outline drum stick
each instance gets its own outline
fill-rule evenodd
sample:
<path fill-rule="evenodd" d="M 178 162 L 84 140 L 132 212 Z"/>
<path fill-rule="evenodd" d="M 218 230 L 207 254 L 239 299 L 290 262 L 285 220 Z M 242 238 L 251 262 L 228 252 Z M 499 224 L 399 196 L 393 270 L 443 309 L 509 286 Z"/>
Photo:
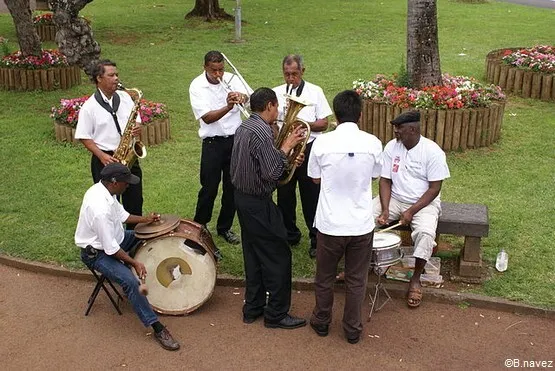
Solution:
<path fill-rule="evenodd" d="M 384 229 L 379 229 L 381 230 L 376 231 L 376 233 L 380 233 L 385 232 L 400 226 L 402 225 L 402 222 L 398 222 L 397 224 L 391 226 Z"/>
<path fill-rule="evenodd" d="M 145 282 L 145 279 L 138 276 L 138 275 L 135 269 L 133 267 L 132 270 L 134 274 L 137 278 L 140 283 L 139 286 L 139 291 L 141 295 L 146 296 L 148 295 L 148 288 Z"/>

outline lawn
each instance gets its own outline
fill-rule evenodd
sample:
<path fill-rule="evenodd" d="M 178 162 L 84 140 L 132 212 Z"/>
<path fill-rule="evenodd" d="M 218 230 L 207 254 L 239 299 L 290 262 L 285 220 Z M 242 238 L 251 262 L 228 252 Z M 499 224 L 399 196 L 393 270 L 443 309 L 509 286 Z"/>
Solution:
<path fill-rule="evenodd" d="M 200 142 L 188 98 L 188 84 L 202 71 L 203 57 L 208 50 L 217 49 L 226 54 L 253 88 L 263 86 L 273 87 L 282 83 L 280 64 L 285 53 L 301 53 L 306 61 L 306 80 L 321 86 L 330 102 L 339 91 L 350 88 L 353 80 L 397 72 L 404 58 L 406 33 L 406 0 L 304 0 L 263 0 L 242 3 L 244 43 L 231 43 L 234 33 L 233 23 L 207 23 L 182 18 L 193 7 L 193 1 L 175 3 L 138 0 L 134 2 L 95 0 L 80 13 L 91 20 L 95 38 L 102 46 L 102 57 L 115 60 L 125 86 L 142 88 L 146 99 L 167 104 L 171 115 L 172 141 L 148 148 L 148 157 L 142 161 L 144 175 L 145 211 L 155 210 L 191 218 L 194 214 L 199 181 Z M 491 266 L 498 251 L 504 247 L 509 255 L 509 270 L 495 274 L 475 291 L 555 309 L 555 210 L 555 104 L 510 97 L 505 113 L 501 140 L 490 148 L 447 154 L 452 177 L 444 183 L 442 199 L 453 202 L 485 203 L 490 209 L 490 236 L 484 240 L 484 261 Z M 78 97 L 93 92 L 92 84 L 85 82 L 79 86 L 63 91 L 25 93 L 0 91 L 0 147 L 2 190 L 0 194 L 0 253 L 72 267 L 82 267 L 72 240 L 83 192 L 90 186 L 89 154 L 83 147 L 56 143 L 49 111 L 61 99 Z M 486 54 L 493 49 L 554 43 L 555 37 L 555 11 L 503 3 L 468 4 L 454 1 L 440 0 L 438 6 L 439 37 L 442 70 L 453 75 L 468 75 L 483 80 Z M 241 250 L 215 237 L 225 256 L 220 272 L 238 275 L 243 273 Z M 312 277 L 315 263 L 308 258 L 306 230 L 300 246 L 294 249 L 294 277 Z M 18 49 L 10 14 L 0 14 L 0 36 L 10 39 L 11 50 Z M 235 1 L 223 0 L 219 3 L 230 13 Z"/>

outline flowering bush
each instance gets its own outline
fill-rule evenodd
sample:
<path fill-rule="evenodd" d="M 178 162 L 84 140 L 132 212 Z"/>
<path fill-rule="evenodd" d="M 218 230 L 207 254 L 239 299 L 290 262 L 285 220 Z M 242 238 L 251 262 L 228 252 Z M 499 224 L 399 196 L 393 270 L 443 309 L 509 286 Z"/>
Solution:
<path fill-rule="evenodd" d="M 72 127 L 76 127 L 77 124 L 79 111 L 86 100 L 90 98 L 87 96 L 71 99 L 60 99 L 60 105 L 52 107 L 50 117 L 54 119 L 57 123 Z M 169 116 L 165 105 L 161 103 L 157 103 L 143 99 L 141 99 L 139 107 L 139 114 L 144 125 L 147 125 L 151 123 L 156 119 L 165 118 Z"/>
<path fill-rule="evenodd" d="M 34 25 L 50 25 L 54 24 L 53 21 L 53 13 L 43 13 L 33 17 L 33 21 Z"/>
<path fill-rule="evenodd" d="M 555 73 L 555 46 L 539 45 L 532 48 L 517 50 L 519 51 L 506 50 L 502 57 L 503 62 L 509 65 L 537 72 L 550 73 Z"/>
<path fill-rule="evenodd" d="M 24 57 L 20 51 L 9 54 L 0 59 L 0 67 L 31 69 L 46 69 L 52 67 L 57 67 L 68 66 L 67 57 L 57 50 L 42 49 L 41 56 L 30 56 Z"/>
<path fill-rule="evenodd" d="M 389 79 L 382 75 L 378 75 L 373 81 L 367 81 L 360 79 L 353 82 L 353 89 L 364 98 L 377 103 L 385 103 L 399 106 L 403 108 L 412 107 L 426 109 L 453 109 L 466 108 L 487 107 L 495 102 L 505 100 L 505 96 L 502 92 L 500 87 L 493 85 L 485 85 L 472 78 L 461 76 L 451 76 L 445 73 L 442 77 L 443 85 L 424 88 L 420 90 L 396 86 L 394 79 Z"/>

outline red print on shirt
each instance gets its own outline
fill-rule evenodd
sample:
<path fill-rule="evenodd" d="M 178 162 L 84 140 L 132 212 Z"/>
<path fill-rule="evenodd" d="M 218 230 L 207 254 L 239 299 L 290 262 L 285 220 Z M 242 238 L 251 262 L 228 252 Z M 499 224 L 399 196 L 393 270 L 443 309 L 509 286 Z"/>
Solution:
<path fill-rule="evenodd" d="M 393 169 L 392 168 L 393 173 L 397 173 L 399 168 L 400 157 L 398 156 L 396 156 L 394 160 Z"/>

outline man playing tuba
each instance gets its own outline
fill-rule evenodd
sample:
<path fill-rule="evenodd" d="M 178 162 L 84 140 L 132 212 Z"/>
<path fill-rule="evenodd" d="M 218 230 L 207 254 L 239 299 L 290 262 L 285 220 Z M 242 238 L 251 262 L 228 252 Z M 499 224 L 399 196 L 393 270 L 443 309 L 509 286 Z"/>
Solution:
<path fill-rule="evenodd" d="M 274 88 L 279 101 L 279 119 L 283 120 L 288 104 L 284 95 L 291 95 L 312 104 L 301 109 L 296 118 L 306 121 L 310 125 L 311 133 L 304 152 L 306 160 L 295 172 L 289 182 L 278 188 L 277 195 L 277 203 L 283 215 L 284 222 L 287 230 L 288 240 L 291 245 L 295 245 L 299 243 L 302 234 L 296 224 L 296 208 L 297 204 L 296 187 L 298 182 L 303 213 L 306 225 L 309 231 L 310 243 L 309 254 L 313 259 L 316 255 L 316 230 L 313 225 L 320 190 L 320 186 L 312 182 L 307 173 L 307 167 L 313 140 L 328 128 L 328 117 L 333 113 L 321 88 L 304 80 L 303 76 L 305 69 L 301 55 L 288 55 L 283 59 L 282 66 L 285 84 Z"/>
<path fill-rule="evenodd" d="M 114 156 L 114 151 L 117 149 L 127 125 L 134 106 L 134 102 L 128 93 L 118 89 L 119 80 L 116 63 L 109 60 L 100 60 L 94 66 L 91 72 L 91 79 L 96 85 L 96 91 L 83 105 L 80 110 L 75 135 L 91 153 L 91 170 L 94 183 L 98 183 L 100 179 L 100 173 L 106 165 L 119 162 Z M 140 179 L 140 183 L 130 185 L 122 195 L 122 203 L 124 208 L 134 215 L 142 215 L 143 198 L 142 191 L 142 171 L 137 159 L 131 168 L 131 172 Z M 139 114 L 137 115 L 136 124 L 131 132 L 137 138 L 141 132 Z M 127 229 L 133 229 L 135 224 L 127 224 Z"/>

